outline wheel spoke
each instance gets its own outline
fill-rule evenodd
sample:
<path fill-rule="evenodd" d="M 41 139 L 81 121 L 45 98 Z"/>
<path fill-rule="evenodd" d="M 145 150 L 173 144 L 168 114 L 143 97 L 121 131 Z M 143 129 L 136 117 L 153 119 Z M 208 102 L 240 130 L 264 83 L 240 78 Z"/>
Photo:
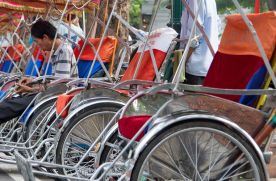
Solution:
<path fill-rule="evenodd" d="M 179 180 L 192 181 L 190 180 L 201 181 L 217 180 L 221 181 L 236 180 L 256 180 L 260 181 L 264 179 L 259 179 L 258 165 L 255 164 L 255 162 L 247 148 L 252 149 L 242 141 L 244 140 L 233 133 L 236 136 L 232 136 L 230 129 L 226 128 L 226 132 L 222 131 L 220 127 L 209 128 L 209 124 L 203 123 L 205 127 L 190 127 L 181 129 L 176 126 L 167 130 L 149 143 L 138 159 L 139 164 L 142 158 L 144 158 L 140 167 L 135 165 L 134 172 L 140 174 L 133 174 L 138 176 L 138 180 L 144 179 L 149 180 Z M 137 168 L 140 168 L 138 173 L 136 172 Z M 176 131 L 168 131 L 171 129 Z M 184 162 L 181 164 L 182 159 Z"/>
<path fill-rule="evenodd" d="M 178 166 L 174 167 L 178 170 L 176 172 L 175 169 L 174 169 L 167 164 L 160 160 L 155 159 L 157 158 L 152 158 L 149 160 L 156 164 L 161 166 L 161 168 L 166 168 L 166 170 L 175 175 L 179 177 L 183 177 L 181 178 L 186 179 L 186 177 L 181 174 L 181 173 L 177 167 Z"/>
<path fill-rule="evenodd" d="M 194 163 L 192 158 L 187 149 L 181 138 L 178 136 L 178 140 L 179 139 L 181 144 L 188 156 L 196 172 L 196 175 L 197 173 L 199 177 L 201 181 L 202 181 L 201 175 L 200 174 L 197 168 L 196 167 L 195 163 Z"/>
<path fill-rule="evenodd" d="M 96 154 L 90 153 L 87 155 L 81 163 L 79 163 L 86 153 L 89 148 L 94 142 L 97 137 L 102 131 L 107 123 L 111 120 L 108 119 L 115 114 L 113 111 L 103 111 L 101 112 L 97 112 L 82 118 L 75 124 L 71 127 L 65 138 L 62 149 L 61 153 L 62 153 L 63 162 L 62 164 L 75 166 L 76 164 L 80 164 L 77 170 L 75 170 L 73 174 L 77 175 L 83 178 L 89 178 L 95 169 L 95 160 Z M 62 169 L 67 176 L 69 172 L 70 174 L 70 169 Z M 77 118 L 74 119 L 77 120 Z M 72 161 L 72 163 L 69 162 Z"/>
<path fill-rule="evenodd" d="M 83 130 L 83 128 L 80 123 L 79 126 L 85 135 L 89 140 L 92 145 L 94 141 L 89 137 L 85 130 L 84 128 Z"/>

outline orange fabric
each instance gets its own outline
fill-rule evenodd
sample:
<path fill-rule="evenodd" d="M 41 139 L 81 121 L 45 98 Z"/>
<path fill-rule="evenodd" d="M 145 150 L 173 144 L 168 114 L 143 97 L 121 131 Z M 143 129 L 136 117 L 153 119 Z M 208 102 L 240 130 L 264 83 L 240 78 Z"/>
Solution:
<path fill-rule="evenodd" d="M 219 51 L 222 53 L 234 55 L 253 55 L 261 57 L 259 51 L 251 33 L 247 27 L 241 16 L 242 15 L 231 15 L 227 17 L 227 24 L 225 28 L 219 48 Z M 248 17 L 252 23 L 258 35 L 267 55 L 269 60 L 272 56 L 273 52 L 275 48 L 276 40 L 276 12 L 266 12 L 268 13 L 256 14 L 249 14 Z"/>
<path fill-rule="evenodd" d="M 83 87 L 79 87 L 81 88 L 74 89 L 69 92 L 68 92 L 65 94 L 59 95 L 57 101 L 56 106 L 56 110 L 59 115 L 62 111 L 72 99 L 75 95 L 79 94 L 83 89 L 84 91 L 84 88 Z M 66 118 L 68 114 L 69 106 L 68 106 L 61 115 L 62 118 Z"/>
<path fill-rule="evenodd" d="M 113 37 L 109 36 L 109 37 L 104 38 L 103 43 L 100 49 L 99 55 L 103 62 L 107 63 L 111 61 L 112 59 L 113 53 L 115 50 L 117 39 Z M 80 58 L 80 60 L 93 61 L 95 58 L 95 53 L 89 44 L 87 44 Z M 97 50 L 101 39 L 99 38 L 91 38 L 90 37 L 89 42 L 94 45 L 96 50 Z M 81 49 L 75 48 L 74 51 L 75 57 L 78 58 Z M 80 47 L 83 47 L 85 41 L 81 40 L 79 42 Z"/>
<path fill-rule="evenodd" d="M 19 44 L 15 45 L 14 47 L 10 46 L 8 49 L 8 52 L 7 52 L 11 58 L 15 61 L 20 61 L 21 57 L 21 55 L 19 53 L 21 53 L 22 54 L 24 50 L 24 49 L 23 45 Z M 7 59 L 9 59 L 8 56 Z M 19 52 L 18 54 L 17 51 Z"/>
<path fill-rule="evenodd" d="M 72 99 L 74 96 L 75 95 L 71 95 L 61 94 L 63 95 L 59 95 L 56 103 L 56 110 L 57 114 L 61 116 L 62 118 L 66 118 L 68 114 L 69 105 L 63 112 L 63 110 Z"/>
<path fill-rule="evenodd" d="M 153 80 L 155 77 L 155 73 L 152 62 L 151 58 L 150 53 L 149 51 L 145 51 L 144 55 L 141 62 L 137 75 L 135 78 L 135 79 L 142 80 L 146 80 L 153 81 Z M 138 62 L 140 58 L 141 53 L 136 53 L 128 67 L 124 75 L 121 80 L 122 81 L 131 80 L 134 74 L 137 67 Z M 156 62 L 158 69 L 159 69 L 163 62 L 166 56 L 166 52 L 154 49 L 153 52 L 155 56 Z"/>

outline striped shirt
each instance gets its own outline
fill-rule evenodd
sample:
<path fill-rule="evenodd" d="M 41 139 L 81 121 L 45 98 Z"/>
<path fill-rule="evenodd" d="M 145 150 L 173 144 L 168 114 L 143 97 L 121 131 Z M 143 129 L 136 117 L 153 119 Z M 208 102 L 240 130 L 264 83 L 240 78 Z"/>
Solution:
<path fill-rule="evenodd" d="M 63 42 L 53 54 L 51 57 L 51 61 L 53 66 L 52 75 L 56 77 L 66 78 L 77 77 L 78 77 L 78 69 L 76 63 L 76 59 L 75 57 L 72 49 L 70 43 L 66 42 Z"/>

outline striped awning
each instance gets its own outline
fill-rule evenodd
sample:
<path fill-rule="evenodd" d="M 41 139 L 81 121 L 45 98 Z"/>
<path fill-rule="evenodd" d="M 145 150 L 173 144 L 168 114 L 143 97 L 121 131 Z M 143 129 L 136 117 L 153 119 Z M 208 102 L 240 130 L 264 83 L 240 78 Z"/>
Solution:
<path fill-rule="evenodd" d="M 36 13 L 45 14 L 47 10 L 46 6 L 50 4 L 54 5 L 57 9 L 63 10 L 67 0 L 0 0 L 0 13 L 4 13 L 14 11 L 19 12 Z M 95 7 L 99 6 L 100 0 L 70 0 L 69 5 L 69 7 L 77 7 L 77 9 L 84 9 L 89 10 Z"/>
<path fill-rule="evenodd" d="M 15 12 L 22 12 L 39 13 L 45 13 L 46 11 L 45 7 L 37 6 L 37 5 L 35 2 L 33 5 L 29 4 L 24 4 L 26 3 L 22 1 L 20 3 L 16 1 L 18 0 L 0 0 L 0 13 Z"/>
<path fill-rule="evenodd" d="M 18 25 L 20 21 L 21 17 L 22 16 L 18 14 L 14 14 L 10 13 L 8 14 L 0 14 L 0 35 L 6 34 L 8 32 L 14 32 L 14 31 Z"/>

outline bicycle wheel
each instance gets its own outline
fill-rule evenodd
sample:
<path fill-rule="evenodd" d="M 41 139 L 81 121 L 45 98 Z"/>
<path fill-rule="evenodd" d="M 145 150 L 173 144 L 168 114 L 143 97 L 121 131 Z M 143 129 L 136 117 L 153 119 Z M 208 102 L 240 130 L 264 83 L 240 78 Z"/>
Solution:
<path fill-rule="evenodd" d="M 76 165 L 96 139 L 118 110 L 121 108 L 121 105 L 113 104 L 106 104 L 102 105 L 97 105 L 97 107 L 89 107 L 81 111 L 77 116 L 73 118 L 65 129 L 60 138 L 58 144 L 56 152 L 56 162 L 63 165 L 72 166 Z M 78 168 L 78 171 L 70 169 L 59 169 L 59 172 L 65 174 L 65 175 L 76 176 L 76 175 L 83 178 L 89 178 L 94 171 L 95 167 L 95 159 L 97 155 L 97 148 L 94 148 L 89 154 L 81 164 Z"/>
<path fill-rule="evenodd" d="M 31 117 L 28 122 L 25 128 L 25 134 L 24 136 L 25 140 L 28 140 L 28 146 L 30 147 L 37 143 L 39 139 L 43 134 L 49 124 L 49 123 L 46 122 L 48 121 L 47 117 L 56 100 L 52 100 L 48 102 L 47 102 L 39 107 Z M 44 121 L 44 123 L 40 123 L 43 121 Z M 43 141 L 42 139 L 41 141 Z"/>
<path fill-rule="evenodd" d="M 17 138 L 13 138 L 11 137 L 12 133 L 15 129 L 19 127 L 18 120 L 18 118 L 15 118 L 5 123 L 1 124 L 0 125 L 0 136 L 2 140 L 10 140 L 17 141 Z M 4 138 L 6 139 L 3 139 Z"/>
<path fill-rule="evenodd" d="M 100 165 L 107 162 L 113 162 L 117 157 L 120 153 L 122 149 L 126 146 L 127 142 L 123 140 L 121 140 L 118 136 L 118 132 L 115 132 L 107 141 L 104 146 L 103 152 L 99 154 L 100 159 L 99 162 Z M 123 166 L 119 164 L 115 164 L 111 170 L 105 175 L 105 179 L 103 180 L 118 180 L 118 179 L 127 169 Z M 130 152 L 126 151 L 126 155 L 125 153 L 117 162 L 118 163 L 124 163 L 127 161 L 128 153 Z"/>
<path fill-rule="evenodd" d="M 237 180 L 251 180 L 262 181 L 266 180 L 261 162 L 254 150 L 248 142 L 236 133 L 222 125 L 209 122 L 199 121 L 195 121 L 174 126 L 165 130 L 153 139 L 142 152 L 136 162 L 130 179 L 139 181 L 144 180 L 177 180 L 194 181 Z"/>

